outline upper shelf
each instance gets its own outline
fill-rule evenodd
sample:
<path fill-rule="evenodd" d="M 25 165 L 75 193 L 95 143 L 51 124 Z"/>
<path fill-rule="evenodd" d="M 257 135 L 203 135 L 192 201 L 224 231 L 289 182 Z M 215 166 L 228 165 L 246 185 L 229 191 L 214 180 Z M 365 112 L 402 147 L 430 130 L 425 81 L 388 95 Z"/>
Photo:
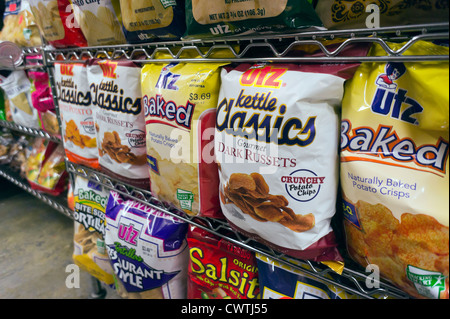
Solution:
<path fill-rule="evenodd" d="M 422 40 L 433 41 L 448 41 L 449 33 L 449 23 L 437 23 L 435 24 L 428 24 L 368 29 L 313 31 L 276 35 L 233 37 L 225 37 L 218 39 L 196 39 L 166 42 L 156 42 L 134 45 L 127 44 L 96 47 L 84 47 L 57 49 L 50 47 L 43 48 L 48 64 L 56 61 L 63 62 L 76 62 L 88 58 L 104 58 L 111 59 L 122 58 L 141 63 L 158 61 L 165 62 L 176 60 L 180 62 L 201 62 L 205 61 L 226 62 L 230 61 L 241 62 L 264 62 L 268 61 L 279 62 L 292 62 L 296 61 L 315 62 L 329 61 L 340 62 L 353 62 L 398 60 L 409 61 L 448 60 L 449 56 L 430 54 L 417 56 L 408 54 L 408 49 L 418 41 Z M 386 56 L 369 57 L 365 56 L 353 56 L 348 54 L 345 49 L 355 43 L 378 44 L 385 50 Z M 300 56 L 299 51 L 306 46 L 318 52 L 320 56 Z M 391 41 L 405 44 L 399 49 L 393 49 L 390 45 Z M 162 58 L 158 58 L 161 54 L 167 54 Z M 332 47 L 326 44 L 334 43 Z"/>

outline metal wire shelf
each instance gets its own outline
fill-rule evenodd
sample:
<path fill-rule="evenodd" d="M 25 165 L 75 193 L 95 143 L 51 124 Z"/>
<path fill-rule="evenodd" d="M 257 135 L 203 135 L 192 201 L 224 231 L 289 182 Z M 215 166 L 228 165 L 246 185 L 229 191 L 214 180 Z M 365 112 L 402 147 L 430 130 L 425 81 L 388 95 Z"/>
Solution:
<path fill-rule="evenodd" d="M 61 139 L 57 136 L 52 135 L 47 132 L 43 130 L 24 126 L 16 123 L 3 120 L 0 120 L 0 126 L 14 130 L 25 134 L 34 136 L 38 137 L 42 137 L 49 140 L 59 143 L 61 143 Z"/>
<path fill-rule="evenodd" d="M 159 42 L 135 45 L 129 44 L 110 46 L 57 49 L 47 47 L 43 49 L 49 63 L 59 62 L 64 63 L 80 62 L 90 58 L 100 58 L 111 59 L 124 58 L 131 61 L 141 63 L 159 62 L 163 63 L 176 61 L 183 62 L 288 62 L 353 62 L 386 61 L 417 61 L 448 60 L 449 56 L 437 54 L 417 55 L 409 55 L 408 50 L 420 40 L 435 41 L 448 41 L 449 23 L 439 23 L 435 24 L 419 25 L 373 29 L 359 29 L 339 31 L 311 31 L 301 33 L 252 37 L 224 37 L 220 39 L 196 39 L 166 42 Z M 347 49 L 353 45 L 362 43 L 368 45 L 376 43 L 384 49 L 386 56 L 353 56 L 347 53 Z M 304 46 L 315 47 L 316 52 L 320 53 L 313 56 L 299 54 Z M 403 42 L 402 48 L 395 49 L 390 46 L 390 42 Z M 160 59 L 162 53 L 168 55 Z M 333 46 L 326 45 L 331 41 Z"/>
<path fill-rule="evenodd" d="M 368 275 L 361 271 L 352 268 L 344 267 L 342 274 L 339 275 L 330 268 L 322 264 L 305 260 L 295 260 L 240 234 L 232 229 L 225 220 L 219 220 L 202 217 L 192 217 L 171 207 L 152 196 L 151 192 L 147 190 L 135 188 L 98 171 L 71 162 L 66 159 L 66 167 L 69 173 L 83 177 L 99 184 L 124 196 L 135 200 L 159 210 L 163 211 L 189 223 L 208 231 L 248 250 L 264 255 L 326 282 L 358 296 L 369 299 L 375 299 L 383 297 L 387 297 L 399 299 L 408 299 L 412 298 L 399 289 L 384 281 L 379 281 L 379 288 L 367 288 Z"/>

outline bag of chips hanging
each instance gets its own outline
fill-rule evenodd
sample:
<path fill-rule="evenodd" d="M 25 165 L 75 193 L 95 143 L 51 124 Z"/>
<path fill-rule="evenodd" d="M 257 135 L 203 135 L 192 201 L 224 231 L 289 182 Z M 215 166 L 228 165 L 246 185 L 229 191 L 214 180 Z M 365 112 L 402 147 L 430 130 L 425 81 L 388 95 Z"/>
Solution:
<path fill-rule="evenodd" d="M 74 209 L 73 213 L 74 223 L 74 244 L 73 259 L 76 265 L 96 278 L 108 285 L 112 285 L 114 282 L 113 270 L 110 263 L 104 239 L 106 223 L 105 218 L 105 212 L 109 196 L 109 191 L 101 185 L 77 175 L 75 178 L 73 193 L 74 197 Z"/>
<path fill-rule="evenodd" d="M 258 272 L 255 256 L 251 251 L 247 250 L 196 226 L 191 225 L 188 234 L 188 239 L 190 255 L 189 263 L 188 288 L 188 299 L 255 299 L 259 298 Z"/>
<path fill-rule="evenodd" d="M 185 6 L 184 1 L 177 0 L 165 1 L 129 0 L 120 0 L 120 5 L 122 17 L 123 30 L 128 43 L 142 43 L 161 40 L 166 41 L 178 40 L 184 33 L 186 28 L 185 17 Z"/>
<path fill-rule="evenodd" d="M 186 0 L 186 24 L 187 30 L 185 38 L 221 37 L 225 36 L 242 35 L 252 35 L 298 31 L 302 29 L 313 27 L 321 28 L 322 24 L 309 0 L 287 0 L 275 1 L 271 0 L 225 1 L 193 0 Z"/>
<path fill-rule="evenodd" d="M 214 133 L 215 113 L 220 85 L 220 67 L 224 64 L 216 63 L 175 63 L 146 64 L 142 69 L 141 86 L 146 122 L 146 133 L 147 159 L 150 171 L 151 190 L 155 197 L 190 215 L 199 215 L 216 218 L 222 218 L 219 205 L 217 165 L 214 158 L 213 143 Z"/>
<path fill-rule="evenodd" d="M 73 47 L 85 47 L 87 44 L 86 40 L 75 20 L 74 11 L 71 2 L 68 0 L 29 0 L 30 6 L 41 33 L 48 43 L 56 48 Z"/>
<path fill-rule="evenodd" d="M 33 106 L 31 96 L 31 83 L 24 70 L 18 70 L 16 71 L 3 71 L 0 75 L 0 86 L 3 90 L 9 102 L 12 120 L 17 124 L 36 129 L 41 129 L 37 111 Z"/>
<path fill-rule="evenodd" d="M 349 254 L 364 267 L 371 263 L 378 267 L 382 277 L 386 278 L 412 296 L 418 298 L 449 298 L 449 177 L 448 173 L 449 143 L 449 61 L 419 62 L 404 62 L 363 63 L 357 71 L 353 79 L 347 83 L 343 100 L 341 130 L 341 183 L 345 232 Z M 408 49 L 407 54 L 426 55 L 430 53 L 448 55 L 448 47 L 443 47 L 420 40 Z M 371 49 L 370 55 L 385 55 L 384 49 L 376 45 Z M 396 50 L 405 44 L 389 43 Z"/>
<path fill-rule="evenodd" d="M 62 130 L 64 145 L 67 157 L 72 162 L 90 167 L 96 169 L 98 168 L 98 157 L 97 140 L 95 127 L 94 110 L 87 75 L 87 62 L 81 63 L 58 63 L 55 63 L 55 82 Z"/>
<path fill-rule="evenodd" d="M 342 261 L 331 224 L 331 218 L 335 215 L 338 180 L 338 167 L 339 109 L 343 93 L 344 81 L 352 76 L 357 64 L 258 64 L 241 64 L 234 68 L 223 68 L 222 81 L 216 117 L 215 156 L 219 166 L 221 208 L 231 226 L 240 232 L 290 256 L 319 261 Z"/>
<path fill-rule="evenodd" d="M 97 138 L 98 158 L 100 168 L 108 174 L 139 188 L 148 189 L 150 183 L 147 162 L 145 132 L 145 119 L 144 110 L 141 104 L 141 85 L 140 81 L 141 67 L 127 60 L 107 60 L 91 59 L 88 66 L 88 83 L 91 90 L 92 100 L 92 106 L 95 111 L 95 118 Z"/>
<path fill-rule="evenodd" d="M 125 44 L 126 42 L 122 29 L 120 18 L 120 7 L 119 0 L 88 1 L 78 0 L 70 0 L 74 8 L 75 21 L 79 24 L 82 32 L 86 39 L 89 46 L 116 45 L 121 44 Z"/>
<path fill-rule="evenodd" d="M 121 197 L 117 192 L 111 191 L 106 210 L 106 230 L 105 241 L 111 264 L 115 274 L 118 293 L 126 298 L 135 299 L 186 299 L 186 287 L 187 265 L 189 256 L 186 235 L 188 228 L 187 223 L 166 213 L 131 199 L 127 200 Z"/>

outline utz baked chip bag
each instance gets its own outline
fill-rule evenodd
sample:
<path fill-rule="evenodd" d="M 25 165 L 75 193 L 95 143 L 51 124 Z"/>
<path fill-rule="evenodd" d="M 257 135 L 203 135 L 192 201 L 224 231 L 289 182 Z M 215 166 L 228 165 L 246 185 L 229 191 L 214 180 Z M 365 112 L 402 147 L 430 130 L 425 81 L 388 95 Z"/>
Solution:
<path fill-rule="evenodd" d="M 30 7 L 40 31 L 45 40 L 50 44 L 56 48 L 73 47 L 85 47 L 87 42 L 78 24 L 75 22 L 73 6 L 69 0 L 29 0 Z"/>
<path fill-rule="evenodd" d="M 448 61 L 436 62 L 411 62 L 363 63 L 357 71 L 354 78 L 347 83 L 343 103 L 341 130 L 341 179 L 343 198 L 344 223 L 346 232 L 348 250 L 351 256 L 362 265 L 374 264 L 379 267 L 381 274 L 413 297 L 420 298 L 448 298 L 449 276 L 449 185 L 448 168 L 449 146 L 449 82 Z M 419 42 L 408 50 L 408 54 L 422 55 L 431 50 L 437 53 L 447 54 L 449 49 L 425 42 Z M 374 45 L 371 55 L 382 55 L 383 48 Z"/>
<path fill-rule="evenodd" d="M 123 199 L 118 193 L 111 191 L 106 210 L 106 233 L 105 240 L 108 253 L 115 275 L 118 287 L 117 291 L 124 297 L 134 299 L 186 299 L 186 285 L 188 256 L 188 247 L 186 237 L 188 229 L 187 223 L 177 218 L 136 201 Z"/>
<path fill-rule="evenodd" d="M 113 271 L 109 259 L 104 239 L 106 223 L 105 220 L 105 211 L 109 196 L 109 191 L 101 185 L 93 182 L 80 176 L 75 176 L 74 191 L 74 209 L 73 213 L 74 223 L 74 244 L 73 259 L 76 265 L 101 281 L 108 285 L 112 285 L 114 282 Z"/>
<path fill-rule="evenodd" d="M 193 0 L 186 0 L 186 24 L 187 30 L 185 38 L 220 37 L 238 35 L 248 35 L 263 34 L 279 32 L 291 32 L 311 27 L 321 27 L 322 23 L 316 14 L 310 1 L 306 0 L 281 0 L 276 1 L 270 0 L 227 1 Z"/>
<path fill-rule="evenodd" d="M 61 123 L 65 150 L 68 158 L 71 162 L 88 166 L 95 169 L 98 168 L 98 162 L 97 137 L 95 126 L 94 109 L 92 105 L 92 99 L 87 74 L 87 62 L 82 63 L 55 63 L 55 82 Z"/>
<path fill-rule="evenodd" d="M 114 45 L 126 43 L 125 37 L 122 31 L 122 27 L 120 19 L 120 7 L 119 0 L 100 0 L 96 1 L 70 0 L 74 8 L 74 17 L 87 41 L 88 45 L 91 46 Z"/>
<path fill-rule="evenodd" d="M 128 43 L 143 43 L 158 40 L 170 41 L 179 39 L 184 33 L 186 28 L 185 17 L 185 5 L 184 0 L 158 1 L 138 0 L 120 0 L 120 7 L 122 16 L 123 30 Z"/>
<path fill-rule="evenodd" d="M 98 161 L 101 169 L 107 173 L 136 187 L 149 189 L 149 175 L 147 163 L 145 132 L 145 117 L 141 102 L 141 84 L 140 80 L 141 72 L 141 67 L 127 60 L 107 60 L 91 59 L 88 66 L 88 80 L 92 98 L 92 106 L 95 111 L 95 121 L 97 135 Z"/>
<path fill-rule="evenodd" d="M 233 69 L 222 69 L 222 82 L 216 116 L 215 155 L 219 166 L 221 207 L 224 214 L 233 228 L 268 245 L 277 250 L 294 257 L 320 261 L 341 259 L 330 222 L 335 213 L 338 181 L 338 149 L 339 127 L 338 112 L 343 94 L 343 84 L 354 69 L 355 65 L 324 65 L 264 64 L 242 64 Z"/>
<path fill-rule="evenodd" d="M 196 226 L 191 225 L 188 234 L 188 241 L 190 254 L 188 274 L 188 299 L 255 299 L 259 298 L 258 272 L 255 255 L 247 249 L 237 246 L 223 238 L 217 236 Z"/>
<path fill-rule="evenodd" d="M 219 183 L 213 148 L 215 113 L 220 84 L 220 68 L 223 64 L 215 63 L 176 63 L 164 64 L 147 64 L 142 69 L 141 85 L 146 121 L 146 134 L 147 158 L 150 171 L 151 190 L 155 197 L 174 206 L 190 215 L 201 215 L 209 217 L 223 217 L 220 212 L 218 193 L 218 187 Z"/>

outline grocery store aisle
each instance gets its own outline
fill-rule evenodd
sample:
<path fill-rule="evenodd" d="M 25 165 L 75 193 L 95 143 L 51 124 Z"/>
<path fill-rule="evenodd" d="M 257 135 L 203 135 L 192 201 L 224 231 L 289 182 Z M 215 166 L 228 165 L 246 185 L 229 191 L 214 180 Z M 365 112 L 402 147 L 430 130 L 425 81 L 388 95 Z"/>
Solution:
<path fill-rule="evenodd" d="M 66 272 L 66 266 L 73 264 L 72 251 L 73 223 L 70 219 L 33 196 L 15 186 L 4 179 L 0 178 L 0 299 L 83 299 L 92 297 L 92 282 L 90 277 L 86 272 L 80 271 L 80 288 L 67 288 L 66 279 L 72 272 Z M 106 299 L 118 298 L 115 292 L 107 289 Z"/>

